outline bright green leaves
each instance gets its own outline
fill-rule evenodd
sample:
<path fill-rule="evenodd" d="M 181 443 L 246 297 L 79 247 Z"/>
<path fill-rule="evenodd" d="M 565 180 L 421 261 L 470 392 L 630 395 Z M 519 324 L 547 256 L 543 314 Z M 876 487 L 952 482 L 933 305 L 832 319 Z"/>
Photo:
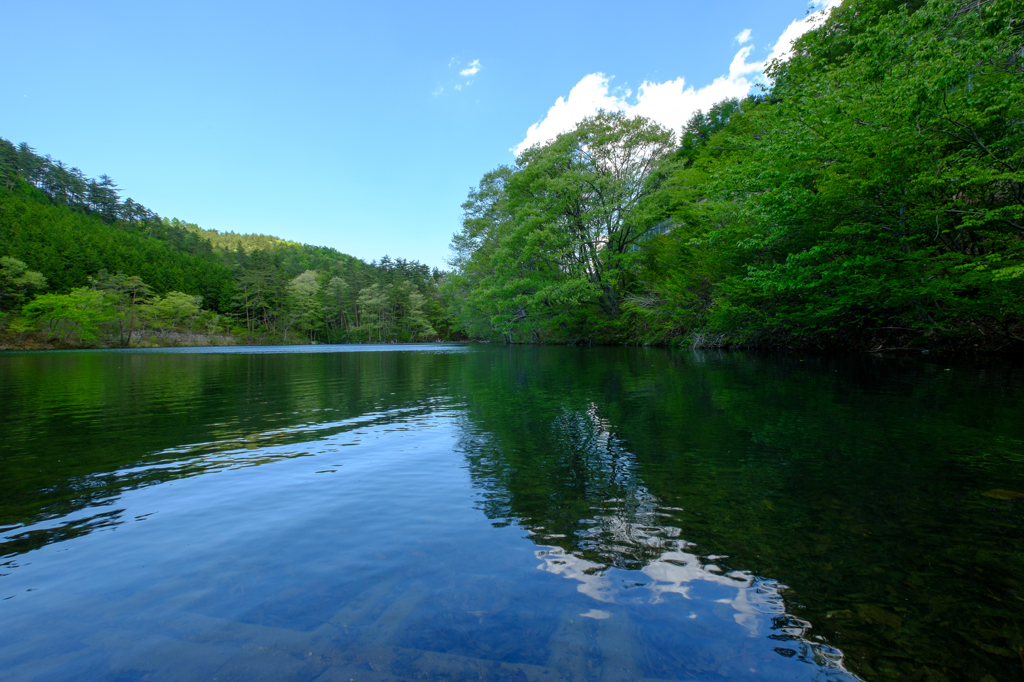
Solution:
<path fill-rule="evenodd" d="M 890 336 L 885 330 L 903 330 L 907 335 L 941 333 L 966 339 L 994 328 L 1006 340 L 1014 339 L 1024 311 L 1024 289 L 1010 280 L 1022 265 L 1021 242 L 1024 229 L 1024 72 L 1016 56 L 1022 44 L 1011 1 L 998 0 L 966 10 L 952 2 L 930 2 L 911 14 L 905 7 L 883 15 L 845 11 L 801 39 L 795 58 L 776 73 L 775 104 L 760 107 L 765 128 L 751 143 L 742 164 L 705 161 L 711 179 L 707 192 L 719 201 L 738 202 L 749 236 L 734 243 L 747 251 L 747 271 L 718 287 L 718 309 L 712 323 L 740 338 L 758 327 L 780 341 L 792 336 L 814 336 L 821 342 L 851 343 L 851 339 Z M 708 240 L 727 248 L 735 233 L 725 227 L 712 229 Z M 849 51 L 837 57 L 826 42 L 843 33 Z M 735 125 L 731 124 L 706 146 L 705 160 Z M 761 315 L 761 322 L 748 313 L 738 327 L 735 312 L 739 308 Z"/>
<path fill-rule="evenodd" d="M 215 312 L 202 310 L 201 297 L 176 291 L 169 292 L 163 296 L 153 296 L 149 286 L 139 277 L 102 271 L 90 279 L 92 288 L 75 288 L 66 294 L 42 294 L 23 306 L 18 317 L 11 322 L 9 330 L 18 334 L 40 331 L 45 339 L 65 344 L 103 344 L 105 340 L 125 346 L 131 345 L 133 333 L 137 341 L 147 325 L 159 330 L 160 336 L 165 338 L 169 332 L 187 331 L 190 338 L 198 322 L 208 333 L 218 333 L 222 320 Z"/>
<path fill-rule="evenodd" d="M 428 301 L 425 296 L 408 282 L 400 281 L 390 284 L 375 284 L 360 291 L 357 300 L 360 318 L 360 324 L 352 330 L 366 342 L 419 341 L 435 340 L 438 334 L 428 317 L 427 309 Z"/>
<path fill-rule="evenodd" d="M 172 291 L 161 297 L 155 297 L 150 304 L 142 306 L 140 312 L 144 318 L 160 329 L 162 333 L 182 326 L 191 331 L 197 318 L 202 312 L 201 304 L 202 298 L 176 291 Z"/>
<path fill-rule="evenodd" d="M 454 275 L 448 287 L 448 300 L 470 333 L 514 340 L 584 340 L 612 333 L 620 315 L 623 298 L 635 276 L 638 244 L 655 225 L 643 208 L 655 186 L 651 179 L 660 162 L 673 148 L 672 134 L 649 120 L 602 112 L 546 145 L 532 148 L 521 154 L 515 169 L 501 168 L 485 176 L 466 202 L 463 229 L 452 240 Z"/>
<path fill-rule="evenodd" d="M 112 301 L 113 295 L 108 293 L 86 288 L 77 288 L 66 294 L 45 294 L 37 297 L 23 308 L 22 313 L 28 325 L 37 324 L 44 328 L 53 336 L 65 343 L 73 341 L 92 341 L 97 339 L 103 324 L 113 319 L 117 313 Z M 24 331 L 27 326 L 23 323 L 17 331 Z"/>
<path fill-rule="evenodd" d="M 772 65 L 773 91 L 765 97 L 726 101 L 692 117 L 674 153 L 670 134 L 647 121 L 604 112 L 546 145 L 527 150 L 515 166 L 491 173 L 470 196 L 462 231 L 453 241 L 455 273 L 447 291 L 453 308 L 469 334 L 525 341 L 627 340 L 649 342 L 723 335 L 732 342 L 875 347 L 921 343 L 940 337 L 960 346 L 998 348 L 1024 339 L 1024 32 L 1015 0 L 964 3 L 949 1 L 847 0 L 822 26 L 797 40 L 792 60 Z"/>
<path fill-rule="evenodd" d="M 321 300 L 319 296 L 320 288 L 317 279 L 317 272 L 310 270 L 306 270 L 288 283 L 284 316 L 284 324 L 285 340 L 289 330 L 293 327 L 307 334 L 322 323 L 323 309 Z"/>
<path fill-rule="evenodd" d="M 17 259 L 5 256 L 0 258 L 0 315 L 6 309 L 11 309 L 20 305 L 27 295 L 34 293 L 46 288 L 46 279 L 41 273 L 29 270 L 25 263 Z"/>
<path fill-rule="evenodd" d="M 76 176 L 74 169 L 35 154 L 26 144 L 16 147 L 0 137 L 0 256 L 13 257 L 0 266 L 0 318 L 15 320 L 3 329 L 37 330 L 37 338 L 3 335 L 0 344 L 33 345 L 64 338 L 66 334 L 52 335 L 32 321 L 17 322 L 17 311 L 47 284 L 50 291 L 64 294 L 87 285 L 111 294 L 116 315 L 102 326 L 95 345 L 192 342 L 194 328 L 251 342 L 300 340 L 339 342 L 358 341 L 358 292 L 377 284 L 389 291 L 394 304 L 388 342 L 448 338 L 453 330 L 438 291 L 446 274 L 419 262 L 385 257 L 371 264 L 329 248 L 304 245 L 264 235 L 220 233 L 175 219 L 159 219 L 131 199 L 120 203 L 117 185 L 106 175 L 94 180 Z M 153 293 L 168 299 L 173 292 L 202 297 L 203 304 L 220 314 L 178 315 L 138 315 Z M 72 333 L 69 343 L 80 337 Z"/>

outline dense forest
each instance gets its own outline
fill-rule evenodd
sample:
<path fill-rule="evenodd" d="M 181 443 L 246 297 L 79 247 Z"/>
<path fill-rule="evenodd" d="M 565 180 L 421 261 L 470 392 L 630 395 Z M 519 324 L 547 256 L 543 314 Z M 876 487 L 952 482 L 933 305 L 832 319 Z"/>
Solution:
<path fill-rule="evenodd" d="M 451 313 L 471 336 L 518 342 L 684 343 L 689 345 L 881 349 L 1020 349 L 1024 342 L 1024 15 L 1016 0 L 846 0 L 825 22 L 796 41 L 792 58 L 769 66 L 770 89 L 759 96 L 723 102 L 689 120 L 680 140 L 652 121 L 601 112 L 550 143 L 527 150 L 513 164 L 487 173 L 465 202 L 463 225 L 452 241 L 454 271 L 443 286 Z"/>
<path fill-rule="evenodd" d="M 264 235 L 223 233 L 160 217 L 121 193 L 111 178 L 87 179 L 80 170 L 0 139 L 0 333 L 14 346 L 31 338 L 66 344 L 147 342 L 245 340 L 259 342 L 386 342 L 468 338 L 516 343 L 624 343 L 860 349 L 1021 350 L 1024 346 L 1024 17 L 1016 0 L 847 0 L 817 27 L 796 40 L 791 59 L 771 63 L 762 94 L 720 103 L 692 117 L 680 136 L 647 119 L 602 111 L 546 144 L 531 147 L 510 164 L 487 173 L 469 193 L 460 230 L 453 235 L 449 273 L 388 256 L 369 264 L 331 249 L 303 245 Z"/>
<path fill-rule="evenodd" d="M 0 137 L 0 344 L 19 347 L 188 343 L 389 342 L 432 341 L 457 335 L 441 304 L 440 287 L 444 273 L 415 261 L 385 257 L 370 264 L 329 248 L 309 246 L 262 235 L 221 233 L 178 220 L 162 218 L 130 198 L 121 201 L 119 189 L 110 177 L 88 178 L 79 170 Z"/>

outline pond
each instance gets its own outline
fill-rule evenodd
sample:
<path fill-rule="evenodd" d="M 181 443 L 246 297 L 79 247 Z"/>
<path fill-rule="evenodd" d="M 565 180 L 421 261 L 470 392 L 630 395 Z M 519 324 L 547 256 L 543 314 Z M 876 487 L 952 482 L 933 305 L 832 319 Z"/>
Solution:
<path fill-rule="evenodd" d="M 1024 676 L 1024 368 L 1008 360 L 774 356 L 651 349 L 426 345 L 183 349 L 0 354 L 0 666 L 5 680 L 394 680 L 1011 680 Z"/>

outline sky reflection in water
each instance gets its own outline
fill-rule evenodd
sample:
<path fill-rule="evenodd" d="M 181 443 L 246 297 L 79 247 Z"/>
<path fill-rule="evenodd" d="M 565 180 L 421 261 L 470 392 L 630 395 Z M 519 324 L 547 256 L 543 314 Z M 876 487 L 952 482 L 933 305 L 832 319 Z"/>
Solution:
<path fill-rule="evenodd" d="M 0 622 L 5 623 L 0 665 L 12 679 L 545 679 L 874 679 L 929 668 L 944 676 L 1011 673 L 1020 632 L 1021 505 L 982 495 L 991 488 L 1023 490 L 1016 366 L 940 368 L 895 362 L 841 364 L 743 356 L 699 356 L 646 349 L 524 349 L 441 347 L 412 351 L 285 354 L 125 353 L 13 354 L 0 356 L 0 400 L 7 406 L 0 441 Z M 974 612 L 985 618 L 962 625 L 956 615 Z"/>

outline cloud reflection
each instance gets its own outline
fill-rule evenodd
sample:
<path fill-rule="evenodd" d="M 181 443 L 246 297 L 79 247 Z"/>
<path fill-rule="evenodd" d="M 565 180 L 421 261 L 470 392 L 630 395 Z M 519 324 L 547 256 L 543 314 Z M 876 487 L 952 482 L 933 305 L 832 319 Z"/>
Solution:
<path fill-rule="evenodd" d="M 477 431 L 462 444 L 472 449 L 471 468 L 486 488 L 484 510 L 491 516 L 502 516 L 521 525 L 538 547 L 534 553 L 540 570 L 576 582 L 576 591 L 601 605 L 636 606 L 640 604 L 673 606 L 673 599 L 685 599 L 688 605 L 676 602 L 680 618 L 690 621 L 733 622 L 740 630 L 732 637 L 769 638 L 777 654 L 817 666 L 828 679 L 858 679 L 843 666 L 843 653 L 811 634 L 811 623 L 788 612 L 784 594 L 787 587 L 776 580 L 748 571 L 722 568 L 726 556 L 701 554 L 698 545 L 683 538 L 684 530 L 668 521 L 684 510 L 665 506 L 643 483 L 635 456 L 615 435 L 613 426 L 593 401 L 580 411 L 563 410 L 552 419 L 550 432 L 540 439 L 498 442 Z M 579 613 L 580 617 L 598 620 L 615 619 L 616 611 L 606 606 Z M 522 455 L 526 448 L 536 448 L 544 454 L 527 462 Z M 526 499 L 549 499 L 549 506 L 525 505 Z M 588 515 L 571 514 L 584 508 Z M 713 625 L 715 632 L 722 632 L 722 625 Z M 566 499 L 572 490 L 578 498 Z M 564 484 L 548 488 L 560 479 Z"/>

